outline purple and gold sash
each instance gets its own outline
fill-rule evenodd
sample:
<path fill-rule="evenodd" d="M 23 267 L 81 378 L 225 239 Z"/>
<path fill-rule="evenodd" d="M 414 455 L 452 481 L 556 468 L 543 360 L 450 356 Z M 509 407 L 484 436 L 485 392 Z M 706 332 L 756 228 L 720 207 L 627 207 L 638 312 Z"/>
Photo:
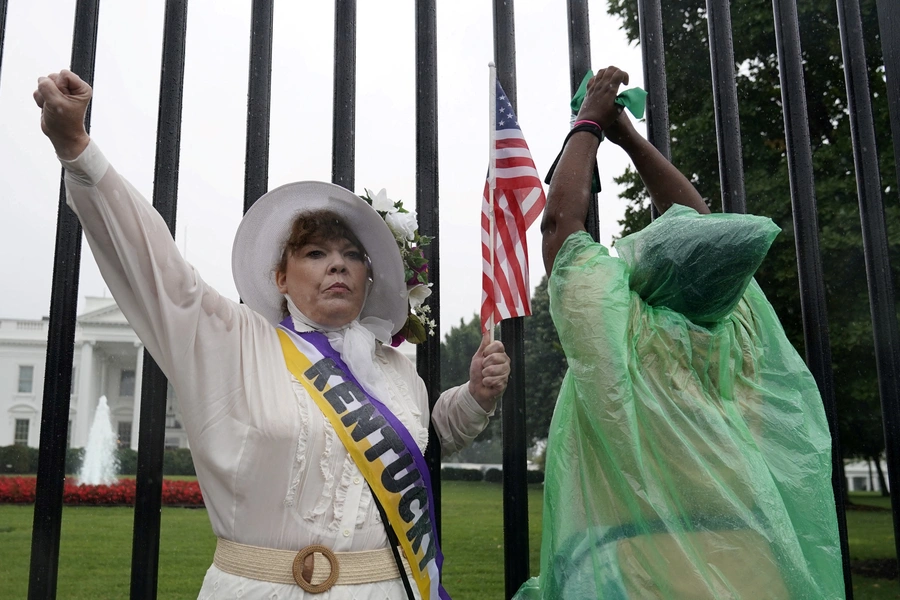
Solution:
<path fill-rule="evenodd" d="M 451 600 L 439 581 L 443 558 L 437 538 L 433 498 L 429 472 L 423 456 L 408 430 L 382 403 L 364 390 L 324 334 L 317 332 L 298 333 L 294 330 L 292 320 L 290 316 L 280 324 L 278 332 L 288 369 L 304 387 L 331 424 L 381 504 L 408 560 L 421 597 L 431 600 Z"/>

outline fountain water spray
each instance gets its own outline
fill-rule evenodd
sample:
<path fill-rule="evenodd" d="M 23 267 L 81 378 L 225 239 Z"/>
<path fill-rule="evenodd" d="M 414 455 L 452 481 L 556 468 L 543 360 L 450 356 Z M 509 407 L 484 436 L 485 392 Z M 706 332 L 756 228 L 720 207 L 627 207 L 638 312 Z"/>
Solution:
<path fill-rule="evenodd" d="M 118 462 L 116 455 L 117 439 L 112 427 L 106 395 L 100 397 L 88 438 L 81 470 L 79 477 L 79 485 L 111 485 L 117 482 Z"/>

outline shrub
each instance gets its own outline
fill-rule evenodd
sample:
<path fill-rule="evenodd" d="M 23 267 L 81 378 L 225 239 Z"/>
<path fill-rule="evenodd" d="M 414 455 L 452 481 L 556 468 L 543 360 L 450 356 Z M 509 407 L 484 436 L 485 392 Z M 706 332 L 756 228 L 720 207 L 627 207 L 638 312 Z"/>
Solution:
<path fill-rule="evenodd" d="M 488 468 L 484 475 L 484 481 L 492 483 L 503 483 L 503 473 L 501 469 L 495 468 Z M 544 482 L 544 474 L 542 471 L 534 470 L 526 470 L 526 483 L 531 484 L 540 484 Z"/>
<path fill-rule="evenodd" d="M 84 453 L 84 448 L 68 448 L 66 452 L 65 467 L 65 472 L 68 474 L 76 474 L 80 472 L 83 463 Z"/>
<path fill-rule="evenodd" d="M 132 479 L 124 479 L 113 485 L 91 485 L 79 486 L 72 480 L 66 480 L 64 485 L 63 502 L 68 505 L 135 505 L 136 481 Z M 179 481 L 163 480 L 162 489 L 162 503 L 166 505 L 189 506 L 203 506 L 203 498 L 197 481 Z M 37 482 L 35 477 L 0 477 L 0 503 L 33 503 L 35 499 Z"/>
<path fill-rule="evenodd" d="M 13 474 L 33 474 L 37 472 L 38 462 L 38 449 L 19 445 L 12 445 L 10 446 L 0 447 L 0 473 Z"/>
<path fill-rule="evenodd" d="M 176 475 L 195 476 L 196 474 L 192 458 L 191 451 L 187 448 L 167 449 L 164 454 L 164 458 L 163 471 L 164 475 Z"/>
<path fill-rule="evenodd" d="M 492 483 L 502 483 L 503 479 L 503 474 L 501 469 L 494 468 L 490 468 L 485 472 L 484 477 L 484 481 Z"/>
<path fill-rule="evenodd" d="M 137 471 L 138 452 L 128 447 L 121 447 L 116 449 L 116 456 L 118 461 L 119 467 L 118 473 L 121 475 L 136 475 Z"/>
<path fill-rule="evenodd" d="M 35 500 L 36 478 L 32 477 L 25 478 L 21 477 L 0 477 L 0 503 L 33 503 Z"/>
<path fill-rule="evenodd" d="M 454 467 L 442 467 L 441 472 L 441 479 L 449 481 L 483 481 L 483 473 L 478 469 L 470 469 Z"/>
<path fill-rule="evenodd" d="M 24 446 L 14 445 L 0 448 L 0 474 L 36 474 L 38 466 L 38 449 Z M 186 448 L 164 450 L 163 473 L 167 475 L 196 476 L 196 474 L 190 450 Z M 119 466 L 118 475 L 137 475 L 138 452 L 127 447 L 116 448 L 116 456 Z M 70 448 L 66 450 L 65 467 L 65 472 L 76 476 L 80 471 L 83 463 L 85 448 Z"/>
<path fill-rule="evenodd" d="M 535 470 L 527 470 L 526 473 L 526 480 L 528 484 L 542 484 L 545 477 L 543 471 Z"/>

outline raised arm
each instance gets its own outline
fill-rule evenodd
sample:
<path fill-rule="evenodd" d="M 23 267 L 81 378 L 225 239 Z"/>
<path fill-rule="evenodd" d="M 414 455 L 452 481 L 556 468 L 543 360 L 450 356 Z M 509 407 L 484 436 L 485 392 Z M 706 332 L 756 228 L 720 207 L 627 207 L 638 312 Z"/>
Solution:
<path fill-rule="evenodd" d="M 91 88 L 73 73 L 63 71 L 40 79 L 33 97 L 42 110 L 41 124 L 65 168 L 67 203 L 78 217 L 103 278 L 130 325 L 176 388 L 187 421 L 193 424 L 205 422 L 203 416 L 193 417 L 200 411 L 224 413 L 232 392 L 242 386 L 242 369 L 254 368 L 242 354 L 242 333 L 245 323 L 255 314 L 222 297 L 202 280 L 196 270 L 181 257 L 169 230 L 159 213 L 108 163 L 95 142 L 90 140 L 83 126 L 85 112 L 91 97 Z"/>
<path fill-rule="evenodd" d="M 548 199 L 541 224 L 543 238 L 542 253 L 546 272 L 550 275 L 557 255 L 563 243 L 572 233 L 583 230 L 591 196 L 591 181 L 600 141 L 591 131 L 579 131 L 570 137 L 561 154 L 550 182 Z M 618 118 L 618 108 L 614 103 L 620 84 L 628 84 L 628 74 L 614 67 L 599 71 L 589 82 L 586 96 L 576 120 L 593 122 L 604 130 Z"/>
<path fill-rule="evenodd" d="M 680 171 L 666 159 L 662 155 L 654 146 L 637 132 L 627 115 L 621 114 L 606 130 L 607 139 L 616 144 L 626 151 L 648 190 L 651 200 L 660 214 L 664 213 L 674 204 L 681 204 L 694 209 L 701 214 L 708 214 L 710 210 L 696 189 Z"/>
<path fill-rule="evenodd" d="M 628 83 L 628 74 L 614 66 L 598 72 L 589 82 L 585 99 L 576 119 L 580 121 L 590 121 L 599 125 L 609 140 L 623 148 L 628 154 L 646 185 L 652 200 L 661 214 L 673 204 L 685 204 L 704 214 L 710 212 L 699 194 L 689 181 L 648 142 L 638 134 L 628 118 L 615 103 L 620 85 Z M 599 142 L 598 138 L 588 130 L 573 134 L 564 148 L 550 183 L 548 200 L 541 226 L 543 237 L 543 255 L 546 272 L 551 273 L 556 256 L 566 238 L 574 232 L 583 230 L 591 195 L 591 180 Z"/>

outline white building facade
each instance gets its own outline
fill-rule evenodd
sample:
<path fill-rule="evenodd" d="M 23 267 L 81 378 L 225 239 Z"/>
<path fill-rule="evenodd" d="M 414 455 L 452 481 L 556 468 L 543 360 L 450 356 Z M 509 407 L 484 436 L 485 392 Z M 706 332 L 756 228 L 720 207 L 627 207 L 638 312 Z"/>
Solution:
<path fill-rule="evenodd" d="M 112 298 L 86 297 L 82 313 L 77 318 L 70 404 L 68 442 L 70 447 L 84 447 L 100 396 L 106 395 L 109 404 L 113 430 L 117 433 L 120 445 L 137 450 L 144 348 Z M 18 444 L 38 447 L 40 439 L 40 428 L 49 320 L 0 319 L 0 446 Z M 188 446 L 174 394 L 170 386 L 167 401 L 165 447 L 175 448 Z"/>
<path fill-rule="evenodd" d="M 144 347 L 112 298 L 87 297 L 81 314 L 77 317 L 69 416 L 68 446 L 77 448 L 86 446 L 89 432 L 100 397 L 106 395 L 110 409 L 113 431 L 117 433 L 120 445 L 137 450 L 140 415 Z M 49 320 L 45 318 L 40 320 L 0 319 L 0 446 L 19 444 L 34 447 L 39 446 Z M 165 448 L 180 448 L 189 446 L 173 389 L 169 385 L 167 397 Z M 415 346 L 405 343 L 399 348 L 410 360 L 415 361 Z"/>
<path fill-rule="evenodd" d="M 881 487 L 880 480 L 877 473 L 877 469 L 871 461 L 853 461 L 851 462 L 845 462 L 845 473 L 848 491 L 860 491 L 881 492 Z M 891 489 L 887 467 L 887 463 L 882 460 L 880 464 L 888 489 Z"/>

